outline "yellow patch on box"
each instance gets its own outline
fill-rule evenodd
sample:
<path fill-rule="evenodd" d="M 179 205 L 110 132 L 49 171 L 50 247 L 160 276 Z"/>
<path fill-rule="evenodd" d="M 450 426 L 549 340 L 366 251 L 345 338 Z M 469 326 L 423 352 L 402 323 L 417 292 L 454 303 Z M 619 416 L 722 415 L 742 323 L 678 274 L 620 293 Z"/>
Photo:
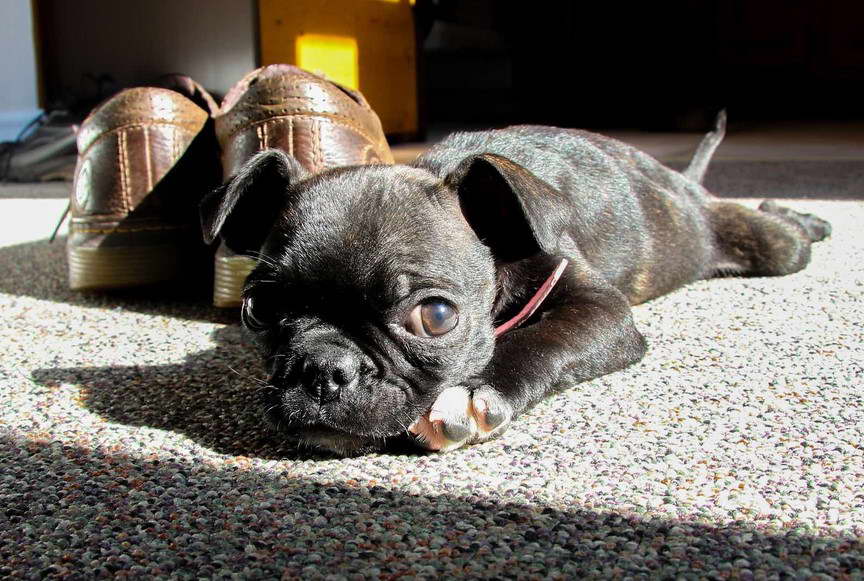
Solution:
<path fill-rule="evenodd" d="M 359 89 L 359 61 L 357 40 L 352 37 L 316 34 L 304 34 L 296 37 L 296 45 L 297 65 L 304 69 L 325 75 L 329 79 L 352 89 Z"/>

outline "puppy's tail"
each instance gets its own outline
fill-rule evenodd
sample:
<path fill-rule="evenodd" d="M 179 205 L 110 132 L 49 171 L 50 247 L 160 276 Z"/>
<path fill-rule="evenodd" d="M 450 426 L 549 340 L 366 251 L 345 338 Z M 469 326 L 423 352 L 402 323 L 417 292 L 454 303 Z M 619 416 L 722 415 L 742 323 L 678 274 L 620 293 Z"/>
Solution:
<path fill-rule="evenodd" d="M 703 179 L 713 155 L 725 136 L 727 115 L 725 109 L 719 112 L 715 121 L 715 128 L 705 136 L 698 147 L 689 165 L 682 173 L 687 177 L 698 183 L 702 183 Z"/>

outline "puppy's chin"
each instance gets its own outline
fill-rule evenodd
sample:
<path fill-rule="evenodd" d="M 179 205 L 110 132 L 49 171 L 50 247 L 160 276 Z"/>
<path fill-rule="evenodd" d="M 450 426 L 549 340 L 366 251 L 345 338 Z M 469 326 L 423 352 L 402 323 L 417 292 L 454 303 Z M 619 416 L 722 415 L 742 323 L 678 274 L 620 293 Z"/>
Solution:
<path fill-rule="evenodd" d="M 399 438 L 398 433 L 391 436 L 375 436 L 353 433 L 319 423 L 309 424 L 293 423 L 288 420 L 291 414 L 287 414 L 277 406 L 268 405 L 264 416 L 265 422 L 281 436 L 295 441 L 304 446 L 329 452 L 342 456 L 356 456 L 381 451 L 388 446 L 388 441 L 394 438 Z"/>
<path fill-rule="evenodd" d="M 386 446 L 386 439 L 353 434 L 333 428 L 322 426 L 286 426 L 280 418 L 274 417 L 273 412 L 265 415 L 266 422 L 281 435 L 296 441 L 301 445 L 333 453 L 344 457 L 361 455 L 380 451 Z"/>
<path fill-rule="evenodd" d="M 297 436 L 301 443 L 311 447 L 325 450 L 345 457 L 362 455 L 380 451 L 385 447 L 386 439 L 373 439 L 368 437 L 350 434 L 327 428 L 308 428 L 297 431 Z"/>

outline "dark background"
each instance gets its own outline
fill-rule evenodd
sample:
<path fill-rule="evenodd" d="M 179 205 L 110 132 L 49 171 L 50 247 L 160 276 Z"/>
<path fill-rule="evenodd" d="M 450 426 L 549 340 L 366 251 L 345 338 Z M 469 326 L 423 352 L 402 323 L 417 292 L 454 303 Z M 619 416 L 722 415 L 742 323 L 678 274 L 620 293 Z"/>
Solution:
<path fill-rule="evenodd" d="M 719 108 L 726 106 L 737 121 L 861 119 L 864 72 L 864 2 L 787 0 L 681 0 L 646 2 L 499 2 L 492 0 L 417 0 L 418 40 L 421 44 L 419 77 L 422 110 L 428 123 L 504 123 L 514 120 L 586 127 L 632 127 L 651 130 L 704 130 Z"/>
<path fill-rule="evenodd" d="M 864 119 L 861 88 L 864 84 L 864 0 L 669 0 L 634 2 L 590 1 L 416 0 L 417 73 L 421 135 L 425 128 L 534 122 L 586 128 L 704 131 L 720 108 L 726 107 L 735 123 L 806 120 L 839 121 Z M 37 7 L 45 103 L 85 111 L 122 86 L 149 82 L 169 69 L 193 74 L 222 59 L 221 80 L 233 82 L 254 66 L 252 30 L 245 37 L 230 20 L 244 14 L 256 26 L 256 0 L 225 0 L 167 6 L 167 0 L 117 6 L 94 0 L 74 4 L 74 12 L 64 0 L 38 0 Z M 158 27 L 160 35 L 148 46 L 127 46 L 128 28 L 105 29 L 106 14 L 137 14 L 139 27 Z M 218 93 L 212 82 L 205 76 L 197 79 Z M 335 4 L 322 3 L 322 9 L 334 9 Z M 172 35 L 189 36 L 176 42 Z"/>

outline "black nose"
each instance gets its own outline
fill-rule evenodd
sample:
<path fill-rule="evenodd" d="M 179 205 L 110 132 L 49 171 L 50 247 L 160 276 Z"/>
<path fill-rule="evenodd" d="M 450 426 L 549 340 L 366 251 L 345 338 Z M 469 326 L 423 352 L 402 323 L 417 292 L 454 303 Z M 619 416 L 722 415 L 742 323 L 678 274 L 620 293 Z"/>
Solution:
<path fill-rule="evenodd" d="M 339 348 L 323 347 L 307 354 L 300 363 L 300 382 L 306 392 L 320 403 L 327 403 L 337 399 L 343 389 L 348 387 L 356 381 L 358 373 L 358 361 L 351 353 Z"/>

